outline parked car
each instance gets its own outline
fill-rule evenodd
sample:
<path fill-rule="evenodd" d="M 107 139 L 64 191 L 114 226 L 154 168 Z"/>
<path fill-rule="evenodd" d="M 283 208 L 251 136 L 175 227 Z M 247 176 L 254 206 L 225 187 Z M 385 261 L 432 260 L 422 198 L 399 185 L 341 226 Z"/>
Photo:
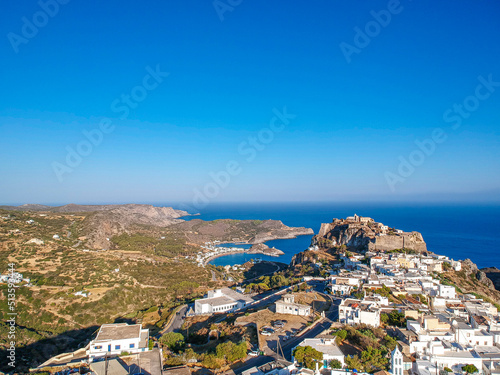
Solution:
<path fill-rule="evenodd" d="M 260 351 L 258 350 L 253 350 L 249 352 L 248 355 L 254 357 L 256 357 L 260 355 Z"/>

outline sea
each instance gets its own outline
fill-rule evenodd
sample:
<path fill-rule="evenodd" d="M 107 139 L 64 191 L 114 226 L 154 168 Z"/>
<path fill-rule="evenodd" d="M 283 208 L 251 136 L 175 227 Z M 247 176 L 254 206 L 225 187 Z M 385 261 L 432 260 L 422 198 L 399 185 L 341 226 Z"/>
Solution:
<path fill-rule="evenodd" d="M 348 203 L 294 203 L 213 203 L 199 210 L 199 215 L 185 217 L 186 220 L 197 218 L 202 220 L 233 219 L 265 220 L 269 219 L 280 220 L 287 226 L 312 228 L 317 234 L 321 224 L 330 222 L 335 218 L 343 218 L 356 214 L 370 217 L 389 226 L 406 231 L 416 231 L 421 232 L 429 250 L 456 260 L 469 258 L 481 268 L 494 266 L 500 269 L 500 205 L 448 205 L 426 204 Z M 235 254 L 218 257 L 209 263 L 216 265 L 228 265 L 241 264 L 256 258 L 287 263 L 291 261 L 293 255 L 308 248 L 312 237 L 308 235 L 291 239 L 267 241 L 267 245 L 282 250 L 285 254 L 279 257 L 271 257 L 258 254 Z"/>

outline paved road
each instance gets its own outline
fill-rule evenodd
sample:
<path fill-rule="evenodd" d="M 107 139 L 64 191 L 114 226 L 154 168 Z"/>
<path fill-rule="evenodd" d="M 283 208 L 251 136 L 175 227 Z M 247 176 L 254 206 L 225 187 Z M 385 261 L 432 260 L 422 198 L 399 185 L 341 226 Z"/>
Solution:
<path fill-rule="evenodd" d="M 188 310 L 188 305 L 184 306 L 177 312 L 170 325 L 166 330 L 166 332 L 173 332 L 178 330 L 181 329 L 182 325 L 183 325 L 187 310 Z"/>
<path fill-rule="evenodd" d="M 186 313 L 188 309 L 188 305 L 184 305 L 186 306 L 181 307 L 171 322 L 169 326 L 165 327 L 159 332 L 155 335 L 155 339 L 161 337 L 164 333 L 177 331 L 180 330 L 184 322 L 185 316 L 186 318 Z"/>

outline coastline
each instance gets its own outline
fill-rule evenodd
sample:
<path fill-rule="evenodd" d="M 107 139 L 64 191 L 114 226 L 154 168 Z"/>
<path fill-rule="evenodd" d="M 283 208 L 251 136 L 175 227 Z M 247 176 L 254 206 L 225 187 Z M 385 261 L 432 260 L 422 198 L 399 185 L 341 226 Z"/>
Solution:
<path fill-rule="evenodd" d="M 248 254 L 248 252 L 246 251 L 232 251 L 234 252 L 229 252 L 225 253 L 217 254 L 210 257 L 205 260 L 204 263 L 205 266 L 211 262 L 209 261 L 211 261 L 218 258 L 231 255 L 240 254 Z M 254 254 L 258 254 L 256 253 L 251 253 Z M 278 257 L 277 255 L 276 257 Z"/>
<path fill-rule="evenodd" d="M 244 249 L 244 251 L 236 251 L 226 252 L 218 254 L 213 255 L 203 261 L 205 266 L 215 259 L 226 256 L 238 254 L 258 254 L 273 257 L 279 258 L 281 256 L 285 254 L 283 251 L 273 248 L 269 248 L 267 249 L 272 249 L 275 251 L 271 252 L 265 250 L 259 251 L 261 250 L 252 250 L 252 248 L 248 248 L 250 249 Z M 239 242 L 239 244 L 250 244 L 247 242 Z M 277 254 L 276 251 L 278 251 L 282 253 L 283 254 Z M 229 243 L 221 243 L 221 245 L 227 244 L 231 244 Z M 232 243 L 235 244 L 237 243 Z"/>

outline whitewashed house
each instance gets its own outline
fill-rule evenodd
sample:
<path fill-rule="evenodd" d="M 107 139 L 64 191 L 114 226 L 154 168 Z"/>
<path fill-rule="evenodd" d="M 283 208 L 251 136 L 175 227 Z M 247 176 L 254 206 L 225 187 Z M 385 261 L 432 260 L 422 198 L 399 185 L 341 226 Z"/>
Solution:
<path fill-rule="evenodd" d="M 307 316 L 311 315 L 311 306 L 307 305 L 295 303 L 294 296 L 293 294 L 285 294 L 282 299 L 275 302 L 276 313 L 285 314 L 297 315 L 302 316 Z"/>
<path fill-rule="evenodd" d="M 244 307 L 253 301 L 251 298 L 228 288 L 224 288 L 222 289 L 217 289 L 213 291 L 209 291 L 206 298 L 200 299 L 195 301 L 195 314 L 201 314 L 226 313 L 235 311 Z"/>
<path fill-rule="evenodd" d="M 376 327 L 380 326 L 380 309 L 376 303 L 363 301 L 355 299 L 344 299 L 339 306 L 339 322 L 345 324 L 351 325 L 364 323 Z"/>
<path fill-rule="evenodd" d="M 106 355 L 118 355 L 123 352 L 134 353 L 138 353 L 148 351 L 149 333 L 149 329 L 142 329 L 142 324 L 136 324 L 130 325 L 126 323 L 118 323 L 114 324 L 105 324 L 101 326 L 95 339 L 90 342 L 87 352 L 91 363 L 95 358 L 102 357 Z"/>
<path fill-rule="evenodd" d="M 438 296 L 439 296 L 446 299 L 455 299 L 456 297 L 456 291 L 455 287 L 447 285 L 439 284 L 438 285 Z"/>

